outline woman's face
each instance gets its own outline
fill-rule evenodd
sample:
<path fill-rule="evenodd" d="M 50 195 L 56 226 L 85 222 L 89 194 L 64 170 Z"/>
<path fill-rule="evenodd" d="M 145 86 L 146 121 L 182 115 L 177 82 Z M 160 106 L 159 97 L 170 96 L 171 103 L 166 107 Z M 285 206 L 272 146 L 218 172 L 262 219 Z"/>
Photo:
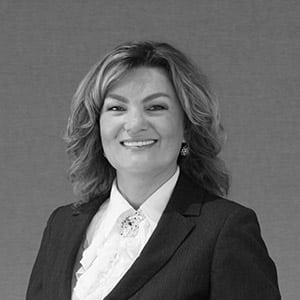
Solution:
<path fill-rule="evenodd" d="M 184 115 L 172 85 L 162 69 L 157 68 L 147 67 L 140 67 L 130 71 L 110 90 L 105 98 L 100 118 L 100 131 L 103 148 L 107 159 L 119 174 L 127 174 L 132 173 L 153 175 L 160 174 L 169 174 L 175 171 L 182 142 L 184 141 Z"/>

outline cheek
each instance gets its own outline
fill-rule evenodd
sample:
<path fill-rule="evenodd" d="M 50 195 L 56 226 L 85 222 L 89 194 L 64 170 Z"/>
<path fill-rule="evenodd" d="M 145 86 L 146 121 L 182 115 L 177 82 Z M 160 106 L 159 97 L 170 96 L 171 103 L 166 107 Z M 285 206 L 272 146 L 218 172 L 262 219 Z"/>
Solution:
<path fill-rule="evenodd" d="M 169 120 L 168 124 L 166 127 L 166 135 L 168 135 L 171 140 L 172 138 L 173 142 L 175 142 L 182 143 L 184 138 L 184 127 L 182 118 L 178 117 L 177 118 L 173 118 Z"/>
<path fill-rule="evenodd" d="M 104 117 L 100 119 L 100 137 L 102 142 L 103 148 L 108 143 L 112 135 L 112 126 L 109 126 L 109 122 L 108 122 L 107 118 Z"/>

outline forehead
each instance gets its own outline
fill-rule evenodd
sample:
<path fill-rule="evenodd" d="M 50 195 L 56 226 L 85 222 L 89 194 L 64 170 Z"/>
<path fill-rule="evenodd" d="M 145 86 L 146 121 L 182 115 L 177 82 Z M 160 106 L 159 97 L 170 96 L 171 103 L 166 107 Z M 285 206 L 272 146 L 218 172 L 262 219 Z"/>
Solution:
<path fill-rule="evenodd" d="M 113 93 L 124 95 L 124 96 L 143 95 L 147 96 L 147 94 L 159 92 L 168 93 L 171 97 L 175 96 L 175 92 L 173 87 L 168 77 L 163 69 L 151 67 L 139 67 L 128 71 L 126 74 L 113 85 L 108 94 Z"/>

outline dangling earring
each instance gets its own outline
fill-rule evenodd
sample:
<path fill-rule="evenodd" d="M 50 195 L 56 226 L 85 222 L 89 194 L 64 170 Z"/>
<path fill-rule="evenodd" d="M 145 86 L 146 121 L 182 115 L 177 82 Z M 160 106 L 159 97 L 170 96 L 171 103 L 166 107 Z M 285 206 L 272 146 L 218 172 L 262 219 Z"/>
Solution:
<path fill-rule="evenodd" d="M 183 147 L 182 147 L 180 152 L 181 156 L 185 156 L 189 155 L 190 150 L 189 149 L 188 145 L 186 144 L 184 144 Z"/>

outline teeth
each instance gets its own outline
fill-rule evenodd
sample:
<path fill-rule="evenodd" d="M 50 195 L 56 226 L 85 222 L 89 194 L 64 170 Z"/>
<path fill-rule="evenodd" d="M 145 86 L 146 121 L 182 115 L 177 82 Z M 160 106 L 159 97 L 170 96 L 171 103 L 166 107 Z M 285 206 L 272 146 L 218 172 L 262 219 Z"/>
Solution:
<path fill-rule="evenodd" d="M 145 141 L 125 141 L 122 143 L 126 146 L 131 147 L 139 147 L 149 145 L 154 143 L 156 141 L 152 140 L 149 140 Z"/>

